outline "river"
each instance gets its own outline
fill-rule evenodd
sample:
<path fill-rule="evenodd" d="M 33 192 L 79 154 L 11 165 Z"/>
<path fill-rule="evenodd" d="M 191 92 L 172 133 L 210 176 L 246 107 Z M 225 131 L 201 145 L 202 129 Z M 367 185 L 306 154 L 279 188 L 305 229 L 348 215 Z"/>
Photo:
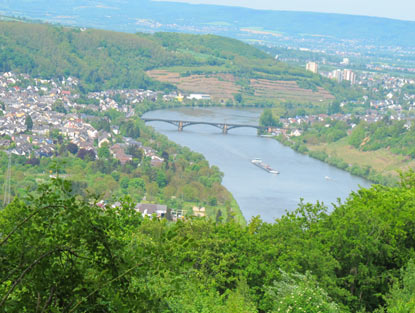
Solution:
<path fill-rule="evenodd" d="M 366 187 L 370 186 L 370 182 L 361 178 L 352 175 L 320 161 L 296 152 L 273 139 L 257 136 L 255 128 L 241 128 L 231 129 L 226 135 L 222 134 L 220 129 L 209 125 L 194 125 L 186 127 L 179 133 L 176 126 L 163 122 L 147 122 L 158 131 L 167 136 L 170 140 L 203 154 L 210 164 L 218 166 L 224 174 L 223 184 L 233 195 L 238 203 L 245 218 L 249 221 L 251 217 L 258 215 L 265 221 L 270 222 L 284 214 L 286 210 L 291 211 L 297 207 L 301 197 L 304 201 L 315 203 L 318 199 L 330 208 L 332 203 L 337 203 L 338 198 L 345 200 L 352 190 L 357 190 L 359 186 Z M 203 108 L 181 108 L 177 109 L 161 110 L 147 112 L 143 117 L 152 118 L 214 122 L 257 125 L 261 113 L 261 109 Z M 253 158 L 260 158 L 273 168 L 279 171 L 279 175 L 271 174 L 250 163 Z"/>

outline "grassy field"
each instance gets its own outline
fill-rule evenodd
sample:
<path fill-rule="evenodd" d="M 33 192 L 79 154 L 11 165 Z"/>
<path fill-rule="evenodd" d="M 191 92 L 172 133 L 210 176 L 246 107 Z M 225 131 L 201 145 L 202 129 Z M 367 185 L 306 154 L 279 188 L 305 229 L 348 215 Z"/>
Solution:
<path fill-rule="evenodd" d="M 369 166 L 371 167 L 382 175 L 386 176 L 387 175 L 398 176 L 398 170 L 404 171 L 410 168 L 415 168 L 415 160 L 399 155 L 394 154 L 386 149 L 381 149 L 374 151 L 363 152 L 347 144 L 347 137 L 336 142 L 328 144 L 320 144 L 314 145 L 308 144 L 307 148 L 312 151 L 323 151 L 331 157 L 336 157 L 340 158 L 349 164 L 356 164 L 362 167 Z"/>

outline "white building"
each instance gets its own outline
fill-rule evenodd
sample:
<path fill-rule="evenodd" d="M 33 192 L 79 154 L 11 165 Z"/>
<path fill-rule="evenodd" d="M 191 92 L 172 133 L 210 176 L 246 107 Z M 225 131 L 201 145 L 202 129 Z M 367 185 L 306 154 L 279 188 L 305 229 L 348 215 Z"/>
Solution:
<path fill-rule="evenodd" d="M 350 61 L 349 62 L 349 58 L 343 58 L 342 62 L 340 63 L 343 65 L 349 65 Z"/>
<path fill-rule="evenodd" d="M 313 72 L 314 73 L 318 73 L 318 64 L 314 62 L 308 62 L 306 65 L 306 70 L 309 71 Z"/>
<path fill-rule="evenodd" d="M 356 76 L 355 73 L 348 69 L 344 69 L 343 72 L 343 79 L 347 81 L 350 81 L 351 84 L 354 84 L 356 80 Z"/>
<path fill-rule="evenodd" d="M 338 82 L 341 82 L 343 79 L 343 74 L 341 70 L 340 69 L 336 69 L 338 70 L 335 70 L 329 73 L 329 78 L 334 79 Z"/>
<path fill-rule="evenodd" d="M 191 94 L 186 98 L 190 100 L 196 99 L 194 100 L 209 100 L 211 99 L 210 95 L 206 94 Z"/>

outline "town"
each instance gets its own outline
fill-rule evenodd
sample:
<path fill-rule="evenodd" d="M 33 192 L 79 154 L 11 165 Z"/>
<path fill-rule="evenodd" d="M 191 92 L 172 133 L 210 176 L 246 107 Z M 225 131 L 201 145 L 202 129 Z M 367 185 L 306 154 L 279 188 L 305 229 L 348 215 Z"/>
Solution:
<path fill-rule="evenodd" d="M 133 103 L 146 99 L 152 101 L 157 98 L 157 92 L 140 90 L 112 91 L 88 94 L 89 104 L 80 104 L 79 97 L 74 91 L 79 82 L 74 78 L 69 77 L 59 82 L 41 79 L 32 79 L 29 75 L 9 73 L 5 73 L 0 76 L 0 101 L 1 105 L 0 128 L 0 146 L 7 149 L 13 154 L 29 157 L 52 157 L 57 154 L 56 147 L 57 139 L 60 135 L 76 146 L 79 156 L 87 154 L 98 157 L 98 149 L 105 144 L 110 145 L 111 137 L 119 134 L 119 127 L 112 125 L 108 131 L 95 129 L 88 121 L 93 120 L 95 116 L 82 113 L 71 113 L 74 109 L 80 112 L 88 112 L 106 111 L 112 109 L 123 113 L 128 118 L 134 116 L 134 111 L 131 106 L 116 103 L 112 98 L 120 94 Z M 163 158 L 159 157 L 154 149 L 144 146 L 133 138 L 123 136 L 121 141 L 109 146 L 112 156 L 124 164 L 133 158 L 125 152 L 128 146 L 136 146 L 143 150 L 144 155 L 151 158 L 151 164 L 158 167 L 164 162 Z"/>
<path fill-rule="evenodd" d="M 87 97 L 81 97 L 78 91 L 79 80 L 72 77 L 63 78 L 61 81 L 32 78 L 28 75 L 8 72 L 0 74 L 0 148 L 7 149 L 13 154 L 29 157 L 52 157 L 57 154 L 56 145 L 58 136 L 62 136 L 75 145 L 79 156 L 88 154 L 98 158 L 98 149 L 113 142 L 110 138 L 121 135 L 117 125 L 109 125 L 103 129 L 97 129 L 93 126 L 96 112 L 117 111 L 128 119 L 136 115 L 133 105 L 145 101 L 156 101 L 161 98 L 165 103 L 174 100 L 181 103 L 184 97 L 179 93 L 174 92 L 167 94 L 149 90 L 111 90 L 88 93 Z M 340 105 L 340 111 L 332 114 L 323 113 L 315 115 L 306 115 L 281 118 L 283 127 L 268 129 L 274 135 L 283 135 L 287 138 L 302 135 L 302 125 L 310 125 L 330 120 L 346 122 L 351 129 L 356 125 L 354 115 L 369 123 L 377 122 L 388 114 L 391 120 L 407 120 L 405 127 L 409 128 L 415 113 L 415 95 L 412 91 L 415 87 L 415 80 L 393 76 L 388 74 L 378 74 L 367 72 L 357 75 L 346 69 L 321 74 L 340 81 L 345 80 L 362 87 L 366 94 L 359 100 L 351 102 L 343 101 Z M 141 149 L 144 155 L 151 158 L 152 166 L 159 166 L 164 162 L 154 149 L 145 146 L 131 137 L 123 136 L 121 140 L 109 147 L 112 156 L 124 164 L 133 159 L 126 151 L 129 146 L 134 145 Z M 192 101 L 210 101 L 209 95 L 191 94 L 185 98 Z M 309 61 L 305 69 L 318 74 L 318 64 Z M 343 64 L 348 65 L 348 59 L 344 59 Z"/>

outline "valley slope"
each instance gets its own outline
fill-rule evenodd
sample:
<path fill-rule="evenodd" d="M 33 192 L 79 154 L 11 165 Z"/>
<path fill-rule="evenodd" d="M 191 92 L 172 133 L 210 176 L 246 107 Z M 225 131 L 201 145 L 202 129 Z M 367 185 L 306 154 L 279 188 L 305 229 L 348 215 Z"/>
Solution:
<path fill-rule="evenodd" d="M 253 47 L 236 40 L 212 35 L 193 35 L 173 33 L 156 33 L 152 35 L 143 33 L 131 34 L 99 30 L 59 27 L 41 24 L 1 21 L 0 26 L 0 72 L 15 71 L 46 78 L 68 76 L 78 77 L 81 81 L 81 92 L 118 88 L 138 88 L 158 90 L 179 90 L 196 93 L 209 92 L 216 103 L 229 101 L 238 104 L 269 106 L 289 101 L 325 106 L 336 98 L 343 98 L 349 88 L 307 71 L 276 61 L 269 55 Z M 236 102 L 234 98 L 236 94 L 240 94 Z"/>

